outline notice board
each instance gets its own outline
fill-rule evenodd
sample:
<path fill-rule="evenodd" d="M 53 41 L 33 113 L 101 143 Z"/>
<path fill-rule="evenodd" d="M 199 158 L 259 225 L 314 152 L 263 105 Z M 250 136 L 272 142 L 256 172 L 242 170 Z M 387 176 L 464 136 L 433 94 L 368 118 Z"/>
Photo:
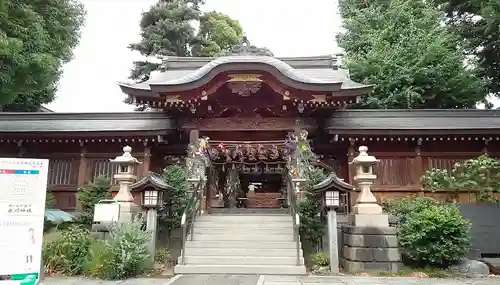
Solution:
<path fill-rule="evenodd" d="M 31 285 L 37 283 L 41 274 L 41 269 L 44 217 L 49 161 L 45 159 L 0 158 L 0 275 L 7 275 L 11 277 L 9 281 L 0 281 L 0 284 L 16 284 Z"/>

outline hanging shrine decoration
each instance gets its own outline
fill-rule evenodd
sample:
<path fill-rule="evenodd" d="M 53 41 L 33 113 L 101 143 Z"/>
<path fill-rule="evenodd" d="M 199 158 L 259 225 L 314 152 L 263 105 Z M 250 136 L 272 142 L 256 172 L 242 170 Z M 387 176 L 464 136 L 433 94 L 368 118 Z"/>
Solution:
<path fill-rule="evenodd" d="M 206 180 L 206 168 L 210 165 L 211 161 L 208 153 L 209 145 L 209 137 L 204 137 L 197 140 L 197 141 L 189 145 L 188 147 L 186 163 L 188 172 L 188 178 L 197 180 L 204 181 Z"/>
<path fill-rule="evenodd" d="M 306 179 L 306 172 L 313 168 L 312 162 L 316 160 L 316 156 L 312 150 L 309 143 L 307 139 L 308 135 L 307 131 L 304 130 L 297 135 L 295 134 L 290 135 L 287 139 L 285 143 L 285 148 L 287 167 L 292 178 L 297 179 Z"/>
<path fill-rule="evenodd" d="M 241 185 L 238 172 L 236 169 L 231 169 L 228 174 L 226 180 L 224 187 L 224 206 L 227 207 L 232 208 L 236 207 L 237 199 L 244 196 L 242 192 Z"/>
<path fill-rule="evenodd" d="M 283 145 L 281 145 L 281 150 L 277 144 L 266 145 L 262 144 L 253 144 L 249 143 L 243 144 L 238 144 L 230 147 L 222 142 L 216 147 L 212 147 L 209 152 L 210 158 L 214 161 L 221 163 L 234 162 L 239 162 L 241 163 L 246 162 L 255 163 L 261 161 L 276 161 L 284 159 Z"/>

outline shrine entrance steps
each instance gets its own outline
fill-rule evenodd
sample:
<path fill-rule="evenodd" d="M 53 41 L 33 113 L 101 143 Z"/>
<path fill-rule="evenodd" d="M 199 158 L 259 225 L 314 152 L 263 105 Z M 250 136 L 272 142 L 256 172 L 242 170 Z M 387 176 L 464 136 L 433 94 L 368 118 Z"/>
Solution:
<path fill-rule="evenodd" d="M 289 209 L 275 208 L 212 208 L 210 213 L 212 215 L 254 215 L 252 216 L 259 215 L 286 215 L 289 213 Z"/>
<path fill-rule="evenodd" d="M 241 213 L 219 213 L 211 215 L 205 215 L 198 217 L 194 227 L 193 241 L 188 237 L 185 247 L 185 262 L 182 266 L 182 257 L 179 258 L 178 263 L 174 270 L 176 274 L 260 274 L 277 275 L 281 274 L 292 275 L 306 275 L 302 250 L 300 250 L 299 267 L 297 263 L 296 244 L 294 240 L 292 217 L 288 214 L 276 213 L 249 213 L 244 211 L 257 210 L 261 212 L 263 209 L 232 209 L 232 211 L 241 210 Z"/>

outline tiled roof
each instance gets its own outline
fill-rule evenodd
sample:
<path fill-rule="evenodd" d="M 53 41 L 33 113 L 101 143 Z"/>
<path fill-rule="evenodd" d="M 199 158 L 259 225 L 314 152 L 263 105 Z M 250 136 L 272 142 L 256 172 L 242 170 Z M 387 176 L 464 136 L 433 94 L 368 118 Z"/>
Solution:
<path fill-rule="evenodd" d="M 448 132 L 457 132 L 466 134 L 473 130 L 482 130 L 494 133 L 500 132 L 500 110 L 338 110 L 323 123 L 324 129 L 340 133 L 344 132 L 359 133 L 374 131 L 384 133 L 399 131 L 430 131 L 436 134 L 441 130 Z M 98 113 L 0 113 L 0 133 L 51 132 L 122 132 L 147 131 L 158 132 L 175 129 L 175 121 L 162 112 Z"/>
<path fill-rule="evenodd" d="M 0 113 L 0 132 L 10 133 L 33 132 L 95 132 L 148 131 L 158 131 L 172 129 L 173 127 L 172 121 L 162 113 L 142 112 L 118 113 L 41 113 Z"/>
<path fill-rule="evenodd" d="M 325 128 L 339 130 L 457 130 L 480 129 L 500 129 L 500 110 L 347 110 L 335 112 L 326 122 Z"/>

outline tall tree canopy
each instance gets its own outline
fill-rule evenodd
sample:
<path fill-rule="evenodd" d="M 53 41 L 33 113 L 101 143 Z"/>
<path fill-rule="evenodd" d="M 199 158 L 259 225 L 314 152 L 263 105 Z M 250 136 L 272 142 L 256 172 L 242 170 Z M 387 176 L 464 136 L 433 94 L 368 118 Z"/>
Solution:
<path fill-rule="evenodd" d="M 500 95 L 500 0 L 436 0 L 435 3 L 447 13 L 448 19 L 447 23 L 457 31 L 465 40 L 466 53 L 477 58 L 479 65 L 478 74 L 487 80 L 489 92 L 496 96 Z"/>
<path fill-rule="evenodd" d="M 465 60 L 459 36 L 442 23 L 445 14 L 428 1 L 402 0 L 369 0 L 365 1 L 345 0 L 340 2 L 340 10 L 346 32 L 338 37 L 339 44 L 346 52 L 345 64 L 349 69 L 354 80 L 375 85 L 373 93 L 358 107 L 371 108 L 474 108 L 477 102 L 485 100 L 486 94 L 483 81 L 476 76 L 473 69 L 464 66 Z"/>
<path fill-rule="evenodd" d="M 84 22 L 85 14 L 83 6 L 74 0 L 1 0 L 0 6 L 0 110 L 7 111 L 37 111 L 42 104 L 51 102 L 55 97 L 56 88 L 63 64 L 72 58 L 72 50 L 78 44 L 81 28 Z"/>
<path fill-rule="evenodd" d="M 130 49 L 137 51 L 142 55 L 149 58 L 161 59 L 168 56 L 219 56 L 226 52 L 239 43 L 242 37 L 243 31 L 239 22 L 222 13 L 215 12 L 201 13 L 200 6 L 204 2 L 200 0 L 159 0 L 159 2 L 152 6 L 149 11 L 143 13 L 140 25 L 142 38 L 140 42 L 129 45 Z M 161 64 L 157 62 L 145 61 L 136 61 L 134 65 L 130 78 L 139 81 L 144 81 L 148 79 L 151 72 L 159 69 Z M 195 28 L 197 23 L 199 29 Z"/>

